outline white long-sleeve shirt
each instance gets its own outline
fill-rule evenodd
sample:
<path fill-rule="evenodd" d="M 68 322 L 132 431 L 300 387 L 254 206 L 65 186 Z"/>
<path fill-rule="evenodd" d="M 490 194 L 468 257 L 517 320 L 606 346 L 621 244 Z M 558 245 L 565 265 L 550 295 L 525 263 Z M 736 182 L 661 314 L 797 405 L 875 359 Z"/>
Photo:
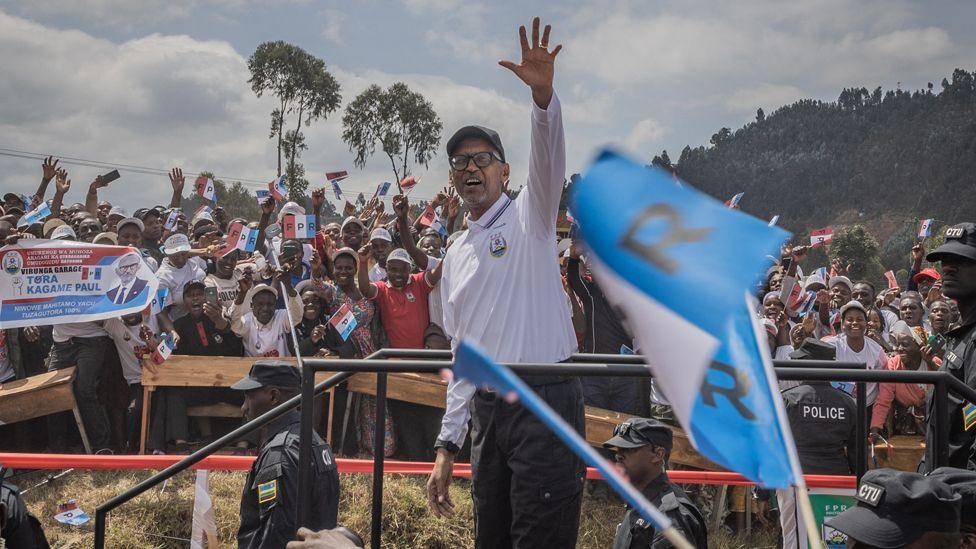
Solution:
<path fill-rule="evenodd" d="M 231 328 L 233 332 L 242 338 L 245 356 L 256 357 L 284 357 L 291 356 L 287 346 L 287 338 L 294 326 L 302 321 L 303 311 L 303 304 L 298 294 L 294 296 L 286 296 L 288 303 L 288 309 L 277 309 L 268 324 L 261 324 L 252 312 L 249 300 L 240 305 L 234 304 L 231 309 Z"/>
<path fill-rule="evenodd" d="M 556 363 L 568 358 L 578 349 L 570 312 L 561 281 L 556 249 L 555 226 L 565 175 L 565 146 L 560 104 L 554 93 L 548 109 L 544 110 L 533 104 L 531 119 L 531 148 L 527 185 L 514 201 L 503 194 L 478 220 L 468 220 L 469 228 L 453 244 L 446 255 L 439 285 L 443 310 L 444 329 L 455 350 L 462 339 L 475 343 L 498 362 L 535 362 Z M 465 381 L 452 381 L 448 387 L 446 407 L 439 439 L 462 446 L 470 416 L 469 402 L 476 389 Z"/>

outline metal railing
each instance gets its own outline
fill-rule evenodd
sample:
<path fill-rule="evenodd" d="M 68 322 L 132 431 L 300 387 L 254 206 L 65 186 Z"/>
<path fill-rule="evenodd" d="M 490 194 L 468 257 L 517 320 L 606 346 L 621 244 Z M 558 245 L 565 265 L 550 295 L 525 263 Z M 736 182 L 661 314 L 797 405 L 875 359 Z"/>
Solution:
<path fill-rule="evenodd" d="M 301 394 L 241 426 L 100 505 L 95 511 L 95 549 L 104 549 L 107 513 L 222 448 L 259 429 L 301 404 L 299 486 L 308 486 L 311 481 L 313 408 L 311 403 L 314 398 L 357 373 L 376 373 L 376 423 L 374 449 L 385 448 L 385 424 L 387 397 L 387 376 L 391 373 L 437 373 L 451 366 L 451 351 L 383 349 L 364 359 L 304 359 Z M 946 464 L 948 451 L 948 395 L 950 391 L 967 401 L 976 402 L 976 391 L 948 373 L 915 371 L 865 370 L 864 363 L 845 363 L 833 361 L 785 360 L 773 362 L 778 380 L 811 381 L 844 381 L 857 383 L 857 408 L 856 427 L 858 442 L 855 453 L 855 471 L 859 479 L 867 468 L 867 447 L 866 384 L 880 382 L 930 384 L 934 386 L 935 412 L 935 466 Z M 641 355 L 577 354 L 564 364 L 506 364 L 518 375 L 652 377 Z M 380 547 L 381 537 L 384 454 L 374 451 L 371 547 Z M 296 529 L 306 524 L 307 511 L 310 507 L 311 490 L 304 490 L 298 497 Z M 341 371 L 316 386 L 313 379 L 316 371 Z"/>

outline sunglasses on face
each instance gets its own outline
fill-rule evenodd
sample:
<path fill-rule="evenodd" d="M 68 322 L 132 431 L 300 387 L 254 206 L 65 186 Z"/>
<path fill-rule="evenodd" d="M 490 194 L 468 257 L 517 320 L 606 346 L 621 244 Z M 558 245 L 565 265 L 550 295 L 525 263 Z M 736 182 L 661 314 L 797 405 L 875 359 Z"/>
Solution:
<path fill-rule="evenodd" d="M 475 165 L 479 168 L 484 168 L 490 165 L 493 160 L 503 161 L 501 157 L 495 152 L 480 152 L 472 155 L 464 155 L 460 154 L 450 157 L 449 161 L 451 168 L 457 171 L 464 171 L 469 165 L 471 160 L 474 160 Z"/>

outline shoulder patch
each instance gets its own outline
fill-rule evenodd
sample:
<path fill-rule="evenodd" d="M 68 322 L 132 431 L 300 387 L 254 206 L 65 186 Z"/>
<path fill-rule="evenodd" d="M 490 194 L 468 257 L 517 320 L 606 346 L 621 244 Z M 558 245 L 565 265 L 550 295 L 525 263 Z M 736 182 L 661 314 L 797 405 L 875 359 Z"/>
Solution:
<path fill-rule="evenodd" d="M 269 503 L 277 499 L 277 479 L 257 485 L 257 491 L 259 504 Z"/>

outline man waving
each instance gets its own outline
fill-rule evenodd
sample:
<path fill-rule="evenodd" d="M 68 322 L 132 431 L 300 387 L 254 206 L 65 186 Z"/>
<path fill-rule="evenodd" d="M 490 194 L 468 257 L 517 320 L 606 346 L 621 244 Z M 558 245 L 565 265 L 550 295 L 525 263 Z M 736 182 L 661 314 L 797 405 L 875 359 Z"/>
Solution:
<path fill-rule="evenodd" d="M 500 61 L 529 87 L 532 95 L 531 148 L 527 185 L 514 202 L 502 191 L 510 172 L 500 135 L 482 126 L 467 126 L 458 130 L 447 143 L 451 182 L 470 210 L 468 229 L 453 243 L 444 260 L 440 285 L 445 331 L 455 344 L 464 338 L 478 344 L 499 362 L 559 362 L 567 360 L 577 349 L 568 304 L 562 289 L 554 237 L 557 212 L 565 175 L 565 148 L 560 104 L 553 90 L 554 60 L 562 46 L 549 47 L 550 26 L 546 26 L 540 40 L 540 19 L 533 19 L 531 44 L 524 27 L 520 27 L 522 62 Z M 447 403 L 437 447 L 436 465 L 427 485 L 429 504 L 434 514 L 448 516 L 454 512 L 448 491 L 454 458 L 465 437 L 469 418 L 472 423 L 472 489 L 475 509 L 476 547 L 574 547 L 577 539 L 584 464 L 558 441 L 553 433 L 524 408 L 461 381 L 449 384 Z M 584 410 L 579 379 L 554 376 L 524 376 L 524 380 L 558 413 L 582 434 L 584 427 Z"/>

